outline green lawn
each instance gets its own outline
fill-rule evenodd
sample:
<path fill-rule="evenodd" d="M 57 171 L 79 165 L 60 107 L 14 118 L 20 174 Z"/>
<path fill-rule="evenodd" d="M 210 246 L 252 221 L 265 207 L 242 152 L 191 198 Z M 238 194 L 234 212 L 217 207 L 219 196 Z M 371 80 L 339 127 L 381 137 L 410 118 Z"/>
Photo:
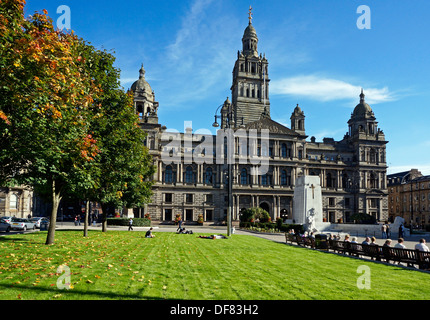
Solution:
<path fill-rule="evenodd" d="M 70 231 L 56 231 L 56 245 L 45 247 L 46 232 L 0 237 L 0 299 L 58 299 L 147 299 L 226 300 L 341 299 L 427 299 L 430 293 L 430 274 L 306 249 L 273 242 L 252 236 L 233 235 L 231 239 L 214 240 L 197 238 L 199 234 L 190 235 L 158 232 L 153 239 L 144 238 L 144 232 L 109 231 L 105 233 L 90 230 L 88 238 L 82 238 L 82 232 Z M 71 286 L 69 290 L 57 288 L 57 280 L 65 275 L 56 274 L 57 268 L 65 263 L 71 270 Z M 370 266 L 370 289 L 359 289 L 356 282 L 362 273 L 357 273 L 357 268 L 363 265 Z"/>

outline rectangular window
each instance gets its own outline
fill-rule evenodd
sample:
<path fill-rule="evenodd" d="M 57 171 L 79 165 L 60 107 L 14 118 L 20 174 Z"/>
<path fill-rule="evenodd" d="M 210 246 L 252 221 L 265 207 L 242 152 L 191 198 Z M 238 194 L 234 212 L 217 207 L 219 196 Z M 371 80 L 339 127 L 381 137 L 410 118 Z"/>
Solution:
<path fill-rule="evenodd" d="M 193 221 L 193 210 L 191 209 L 187 209 L 185 215 L 186 222 L 187 221 Z"/>
<path fill-rule="evenodd" d="M 164 220 L 167 221 L 172 221 L 172 209 L 165 209 L 165 215 Z"/>
<path fill-rule="evenodd" d="M 186 193 L 185 198 L 186 203 L 193 203 L 193 194 L 187 194 Z"/>
<path fill-rule="evenodd" d="M 212 203 L 213 201 L 213 195 L 211 194 L 206 194 L 206 202 L 208 203 Z"/>
<path fill-rule="evenodd" d="M 350 198 L 345 198 L 345 207 L 350 207 Z"/>
<path fill-rule="evenodd" d="M 173 194 L 171 193 L 166 193 L 165 196 L 165 202 L 168 203 L 172 203 L 173 198 Z"/>
<path fill-rule="evenodd" d="M 213 210 L 206 210 L 206 221 L 212 221 L 213 219 Z"/>

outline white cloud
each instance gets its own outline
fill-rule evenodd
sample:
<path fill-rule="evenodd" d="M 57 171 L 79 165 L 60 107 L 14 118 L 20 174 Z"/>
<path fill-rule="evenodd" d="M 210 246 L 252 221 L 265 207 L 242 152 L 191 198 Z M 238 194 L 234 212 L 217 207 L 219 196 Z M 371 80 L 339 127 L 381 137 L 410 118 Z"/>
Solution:
<path fill-rule="evenodd" d="M 186 108 L 193 106 L 188 102 L 194 102 L 212 97 L 219 97 L 221 104 L 225 98 L 218 92 L 229 88 L 235 52 L 231 50 L 235 40 L 228 32 L 235 22 L 226 14 L 220 14 L 212 16 L 213 12 L 222 12 L 222 5 L 213 0 L 195 0 L 183 17 L 180 27 L 175 31 L 172 43 L 165 48 L 165 53 L 160 58 L 158 65 L 156 77 L 160 79 L 163 84 L 159 96 L 164 98 L 163 107 L 171 107 L 181 105 Z M 225 88 L 219 85 L 226 82 Z"/>
<path fill-rule="evenodd" d="M 361 86 L 356 85 L 340 80 L 327 78 L 314 75 L 301 75 L 295 77 L 285 78 L 277 81 L 273 79 L 271 86 L 271 93 L 275 95 L 289 95 L 306 97 L 315 100 L 326 102 L 326 101 L 343 100 L 352 100 L 356 101 L 361 91 Z M 370 88 L 364 86 L 364 92 L 366 96 L 366 101 L 370 104 L 374 104 L 396 100 L 393 94 L 387 87 L 379 88 Z"/>

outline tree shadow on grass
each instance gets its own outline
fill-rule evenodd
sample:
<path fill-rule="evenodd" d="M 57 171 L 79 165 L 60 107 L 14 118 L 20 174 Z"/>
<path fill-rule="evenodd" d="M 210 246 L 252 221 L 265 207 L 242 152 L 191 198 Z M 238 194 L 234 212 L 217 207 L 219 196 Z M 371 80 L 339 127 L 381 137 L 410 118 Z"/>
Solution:
<path fill-rule="evenodd" d="M 69 290 L 63 289 L 64 290 L 30 286 L 15 284 L 11 285 L 7 284 L 0 284 L 0 288 L 10 289 L 21 290 L 24 295 L 24 300 L 28 299 L 35 300 L 46 300 L 48 297 L 37 299 L 37 297 L 30 297 L 26 298 L 25 294 L 38 293 L 42 294 L 51 293 L 54 295 L 61 294 L 63 295 L 62 299 L 57 299 L 62 301 L 63 299 L 70 300 L 103 300 L 105 299 L 122 300 L 181 300 L 179 299 L 168 299 L 135 294 L 121 294 L 113 292 L 104 292 L 87 290 L 83 291 L 74 289 Z M 73 299 L 68 299 L 68 294 L 79 296 Z M 82 298 L 84 296 L 89 298 Z"/>

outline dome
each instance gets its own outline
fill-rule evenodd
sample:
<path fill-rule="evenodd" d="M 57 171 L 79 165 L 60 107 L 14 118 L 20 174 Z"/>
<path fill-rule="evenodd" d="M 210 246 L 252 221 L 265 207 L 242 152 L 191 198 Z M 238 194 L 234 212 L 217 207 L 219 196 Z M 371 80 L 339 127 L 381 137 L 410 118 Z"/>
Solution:
<path fill-rule="evenodd" d="M 131 89 L 133 92 L 142 91 L 147 94 L 153 95 L 152 94 L 152 89 L 148 82 L 145 79 L 145 71 L 142 64 L 141 70 L 140 68 L 139 73 L 139 79 L 132 84 Z"/>
<path fill-rule="evenodd" d="M 245 30 L 244 32 L 243 39 L 250 38 L 258 38 L 257 35 L 256 31 L 252 24 L 250 22 L 249 24 Z"/>
<path fill-rule="evenodd" d="M 367 116 L 368 115 L 373 116 L 373 112 L 370 106 L 366 103 L 364 98 L 365 96 L 362 89 L 362 91 L 360 95 L 360 102 L 355 108 L 353 112 L 353 116 L 356 117 L 363 118 Z"/>
<path fill-rule="evenodd" d="M 299 108 L 299 104 L 298 103 L 294 110 L 294 114 L 299 114 L 303 113 L 300 107 Z"/>

